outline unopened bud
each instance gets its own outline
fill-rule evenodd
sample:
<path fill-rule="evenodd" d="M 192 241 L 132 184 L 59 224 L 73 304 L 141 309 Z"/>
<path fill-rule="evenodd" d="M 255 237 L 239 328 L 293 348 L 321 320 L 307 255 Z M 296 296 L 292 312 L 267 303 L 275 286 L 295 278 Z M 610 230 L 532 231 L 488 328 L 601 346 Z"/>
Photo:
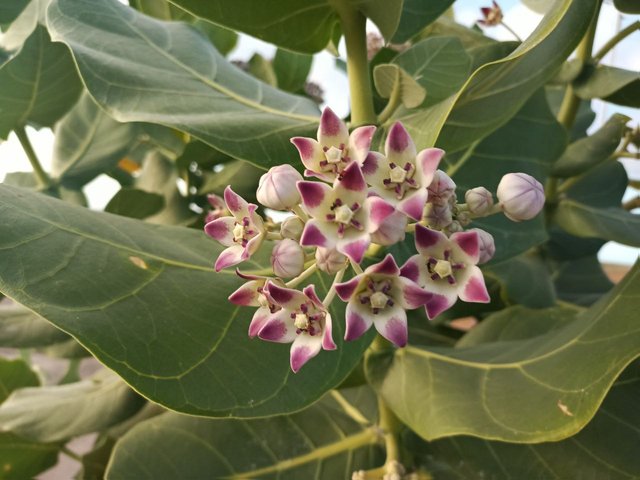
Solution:
<path fill-rule="evenodd" d="M 442 205 L 427 203 L 424 212 L 424 219 L 429 227 L 436 230 L 442 230 L 447 227 L 453 222 L 451 209 L 448 203 Z"/>
<path fill-rule="evenodd" d="M 401 212 L 396 210 L 384 220 L 377 230 L 371 234 L 371 239 L 373 243 L 385 246 L 392 245 L 405 239 L 405 232 L 408 220 L 407 216 Z"/>
<path fill-rule="evenodd" d="M 463 231 L 464 229 L 461 224 L 457 221 L 453 221 L 452 223 L 445 228 L 444 232 L 448 235 L 450 235 L 454 233 Z"/>
<path fill-rule="evenodd" d="M 301 199 L 298 191 L 296 187 L 296 182 L 303 180 L 301 174 L 290 165 L 286 164 L 273 167 L 260 178 L 259 185 L 257 191 L 257 198 L 260 203 L 265 206 L 277 210 L 285 210 L 298 204 Z"/>
<path fill-rule="evenodd" d="M 272 251 L 271 258 L 271 262 L 275 275 L 282 278 L 290 278 L 299 275 L 304 270 L 304 259 L 305 255 L 303 249 L 296 241 L 289 239 L 285 239 L 276 243 Z"/>
<path fill-rule="evenodd" d="M 477 217 L 485 216 L 491 211 L 494 202 L 493 197 L 490 191 L 483 187 L 477 187 L 469 190 L 465 193 L 465 201 L 470 213 Z"/>
<path fill-rule="evenodd" d="M 545 199 L 543 187 L 536 179 L 529 175 L 524 173 L 510 173 L 503 176 L 497 188 L 497 196 L 501 207 L 507 217 L 515 222 L 530 219 L 537 215 L 543 207 Z"/>
<path fill-rule="evenodd" d="M 282 223 L 280 232 L 283 238 L 290 239 L 297 241 L 301 238 L 302 232 L 304 228 L 304 223 L 298 216 L 292 216 L 285 219 Z"/>
<path fill-rule="evenodd" d="M 432 181 L 428 188 L 429 195 L 427 200 L 431 203 L 441 205 L 448 203 L 450 198 L 454 195 L 456 187 L 455 183 L 446 173 L 441 170 L 436 170 Z"/>
<path fill-rule="evenodd" d="M 487 262 L 493 258 L 495 251 L 495 244 L 493 236 L 489 233 L 481 229 L 476 228 L 468 230 L 477 232 L 478 236 L 479 250 L 479 259 L 478 264 L 483 264 Z"/>
<path fill-rule="evenodd" d="M 348 258 L 334 249 L 327 249 L 322 247 L 318 247 L 315 256 L 317 267 L 322 271 L 329 274 L 334 274 L 341 270 L 345 265 Z"/>

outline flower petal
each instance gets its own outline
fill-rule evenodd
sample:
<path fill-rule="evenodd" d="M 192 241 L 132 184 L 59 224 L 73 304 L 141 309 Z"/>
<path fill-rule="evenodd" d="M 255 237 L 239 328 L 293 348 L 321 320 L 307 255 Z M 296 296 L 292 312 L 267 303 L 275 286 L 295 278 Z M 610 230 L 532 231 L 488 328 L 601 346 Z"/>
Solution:
<path fill-rule="evenodd" d="M 293 342 L 290 353 L 290 365 L 293 372 L 297 373 L 302 366 L 309 360 L 318 354 L 322 346 L 322 340 L 321 336 L 311 336 L 303 333 L 298 335 Z"/>
<path fill-rule="evenodd" d="M 364 206 L 368 220 L 367 225 L 367 231 L 370 233 L 378 230 L 385 220 L 395 212 L 395 208 L 386 201 L 381 198 L 376 196 L 372 196 L 367 198 L 364 203 Z"/>
<path fill-rule="evenodd" d="M 305 167 L 312 172 L 320 172 L 320 162 L 326 159 L 321 145 L 314 139 L 303 137 L 291 137 L 291 143 L 297 148 L 302 162 Z"/>
<path fill-rule="evenodd" d="M 227 208 L 232 214 L 236 219 L 241 219 L 250 216 L 248 207 L 249 205 L 244 199 L 233 191 L 230 186 L 227 186 L 224 191 L 224 197 Z"/>
<path fill-rule="evenodd" d="M 228 297 L 228 300 L 235 305 L 246 306 L 259 306 L 257 289 L 263 285 L 265 281 L 254 281 L 250 281 L 242 285 Z"/>
<path fill-rule="evenodd" d="M 300 306 L 308 301 L 308 297 L 298 290 L 282 287 L 270 281 L 264 286 L 273 302 L 287 310 L 299 310 Z"/>
<path fill-rule="evenodd" d="M 346 330 L 344 339 L 347 341 L 355 340 L 362 336 L 371 326 L 373 322 L 370 316 L 371 316 L 370 312 L 363 312 L 356 300 L 355 301 L 351 301 L 347 304 L 346 313 Z"/>
<path fill-rule="evenodd" d="M 311 219 L 306 223 L 300 239 L 300 245 L 305 246 L 314 246 L 328 248 L 332 248 L 335 244 L 335 240 L 330 231 L 326 227 L 324 232 L 320 229 L 324 224 L 313 219 Z"/>
<path fill-rule="evenodd" d="M 258 332 L 258 337 L 263 340 L 279 343 L 289 343 L 295 340 L 297 336 L 295 326 L 289 315 L 289 312 L 285 310 L 280 310 L 275 314 L 267 318 Z"/>
<path fill-rule="evenodd" d="M 465 264 L 470 264 L 474 265 L 478 263 L 480 252 L 480 246 L 478 232 L 470 230 L 468 231 L 454 233 L 450 238 L 451 242 L 459 247 L 465 258 L 457 260 L 463 260 Z M 454 257 L 458 257 L 461 255 L 454 255 Z"/>
<path fill-rule="evenodd" d="M 400 275 L 412 281 L 417 283 L 420 278 L 420 268 L 424 263 L 424 258 L 420 255 L 414 255 L 407 260 L 400 270 Z"/>
<path fill-rule="evenodd" d="M 340 299 L 346 302 L 349 301 L 355 292 L 359 284 L 362 279 L 362 275 L 358 275 L 346 282 L 338 283 L 335 286 L 336 292 Z"/>
<path fill-rule="evenodd" d="M 427 304 L 432 298 L 433 294 L 422 288 L 418 284 L 413 281 L 403 277 L 400 277 L 395 280 L 401 287 L 402 293 L 401 302 L 404 309 L 414 309 Z"/>
<path fill-rule="evenodd" d="M 301 197 L 303 206 L 309 215 L 316 217 L 321 216 L 324 212 L 323 204 L 330 199 L 329 198 L 332 189 L 327 185 L 323 183 L 310 181 L 298 181 L 296 185 Z"/>
<path fill-rule="evenodd" d="M 479 267 L 475 266 L 468 266 L 470 274 L 465 284 L 459 291 L 459 295 L 460 299 L 466 302 L 489 303 L 490 299 L 485 283 L 483 275 Z"/>
<path fill-rule="evenodd" d="M 416 165 L 417 171 L 420 176 L 422 181 L 421 186 L 428 187 L 431 183 L 438 166 L 445 153 L 444 151 L 438 148 L 428 148 L 419 152 L 416 157 Z"/>
<path fill-rule="evenodd" d="M 325 319 L 325 323 L 323 331 L 322 342 L 322 348 L 325 350 L 335 350 L 337 347 L 332 337 L 332 319 L 331 315 L 327 312 Z"/>
<path fill-rule="evenodd" d="M 376 264 L 369 266 L 365 271 L 365 273 L 370 274 L 380 274 L 393 276 L 397 276 L 400 274 L 400 270 L 394 258 L 391 254 L 387 254 L 382 261 Z"/>
<path fill-rule="evenodd" d="M 375 231 L 371 232 L 371 236 L 372 242 L 385 246 L 394 244 L 404 240 L 406 227 L 408 222 L 408 217 L 403 213 L 397 210 L 393 214 L 386 218 L 380 226 Z"/>
<path fill-rule="evenodd" d="M 205 233 L 227 247 L 234 245 L 234 239 L 233 230 L 236 224 L 236 219 L 233 217 L 221 217 L 206 224 L 204 228 Z"/>
<path fill-rule="evenodd" d="M 352 192 L 364 193 L 367 189 L 367 185 L 364 178 L 361 168 L 356 162 L 352 162 L 343 170 L 341 178 L 336 182 L 336 196 L 340 197 L 343 190 L 346 190 Z"/>
<path fill-rule="evenodd" d="M 311 284 L 304 287 L 302 291 L 305 296 L 315 304 L 318 308 L 322 310 L 326 310 L 321 300 L 318 296 L 315 290 L 315 285 Z"/>
<path fill-rule="evenodd" d="M 407 343 L 408 338 L 407 317 L 405 310 L 398 306 L 388 308 L 373 316 L 373 322 L 376 329 L 382 336 L 398 347 L 404 347 Z"/>
<path fill-rule="evenodd" d="M 376 130 L 376 126 L 362 126 L 353 130 L 349 138 L 349 156 L 353 162 L 361 165 L 369 152 L 371 142 Z"/>
<path fill-rule="evenodd" d="M 415 165 L 416 155 L 416 148 L 413 141 L 404 127 L 400 122 L 396 122 L 392 126 L 385 142 L 385 156 L 387 157 L 388 161 L 402 167 L 408 162 Z"/>
<path fill-rule="evenodd" d="M 445 294 L 434 294 L 429 302 L 426 304 L 425 308 L 428 318 L 431 320 L 454 305 L 457 299 L 457 295 L 454 288 L 454 290 Z"/>
<path fill-rule="evenodd" d="M 320 119 L 320 123 L 317 134 L 318 136 L 318 140 L 322 147 L 329 147 L 333 146 L 338 147 L 342 146 L 347 146 L 349 138 L 348 129 L 344 123 L 330 108 L 326 107 L 323 111 Z"/>
<path fill-rule="evenodd" d="M 403 213 L 416 221 L 420 221 L 422 217 L 425 205 L 426 205 L 428 197 L 428 190 L 424 187 L 407 194 L 406 194 L 404 199 L 397 204 L 396 208 Z"/>
<path fill-rule="evenodd" d="M 243 255 L 244 257 L 245 250 L 242 246 L 238 245 L 234 245 L 227 248 L 221 252 L 216 261 L 214 266 L 216 273 L 223 269 L 240 263 L 244 260 Z"/>
<path fill-rule="evenodd" d="M 362 260 L 366 251 L 370 244 L 370 237 L 368 233 L 358 232 L 358 234 L 353 234 L 349 236 L 338 240 L 336 245 L 336 249 L 343 254 L 356 263 L 360 263 Z"/>
<path fill-rule="evenodd" d="M 248 334 L 250 338 L 254 338 L 258 334 L 265 324 L 271 314 L 269 309 L 264 307 L 259 307 L 256 311 L 253 316 L 248 330 Z"/>
<path fill-rule="evenodd" d="M 449 243 L 446 235 L 441 232 L 419 225 L 416 225 L 415 238 L 415 245 L 418 252 L 427 257 L 434 256 L 433 253 L 436 252 L 440 253 L 442 251 L 447 247 Z"/>

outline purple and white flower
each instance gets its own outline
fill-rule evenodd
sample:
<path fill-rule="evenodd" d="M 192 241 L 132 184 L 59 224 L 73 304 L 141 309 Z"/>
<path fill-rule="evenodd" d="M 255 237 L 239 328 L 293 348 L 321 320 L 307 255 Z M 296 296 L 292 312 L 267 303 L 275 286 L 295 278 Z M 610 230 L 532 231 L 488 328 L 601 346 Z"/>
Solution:
<path fill-rule="evenodd" d="M 269 277 L 249 275 L 236 271 L 237 275 L 248 281 L 241 286 L 228 297 L 228 300 L 235 305 L 259 307 L 254 314 L 250 324 L 248 333 L 251 338 L 255 337 L 263 326 L 269 317 L 280 309 L 270 297 L 265 288 L 265 284 L 269 279 Z"/>
<path fill-rule="evenodd" d="M 306 224 L 300 242 L 304 246 L 314 246 L 337 250 L 357 263 L 361 262 L 365 251 L 371 243 L 371 236 L 394 211 L 394 207 L 381 198 L 373 196 L 367 197 L 367 186 L 359 165 L 353 161 L 343 172 L 332 188 L 325 183 L 306 181 L 298 182 L 297 187 L 301 195 L 303 209 L 312 217 Z"/>
<path fill-rule="evenodd" d="M 428 198 L 427 188 L 431 183 L 438 164 L 444 154 L 442 150 L 435 148 L 430 148 L 423 150 L 416 155 L 416 147 L 408 133 L 400 122 L 396 122 L 391 128 L 385 144 L 385 155 L 375 152 L 370 152 L 363 163 L 362 168 L 365 178 L 375 194 L 383 198 L 395 206 L 397 210 L 416 220 L 420 220 L 424 206 Z"/>
<path fill-rule="evenodd" d="M 382 336 L 399 347 L 405 346 L 408 338 L 407 318 L 406 309 L 414 309 L 427 304 L 432 295 L 410 280 L 400 276 L 400 270 L 392 255 L 388 254 L 382 261 L 369 267 L 362 273 L 343 283 L 335 284 L 336 292 L 341 299 L 348 302 L 346 310 L 346 325 L 345 340 L 355 340 L 362 335 L 373 325 Z"/>
<path fill-rule="evenodd" d="M 226 207 L 233 216 L 221 217 L 206 224 L 204 229 L 207 234 L 228 248 L 222 251 L 215 263 L 216 271 L 238 264 L 246 260 L 257 251 L 266 235 L 266 230 L 262 218 L 256 212 L 257 206 L 246 201 L 227 186 L 224 192 L 224 196 Z"/>
<path fill-rule="evenodd" d="M 207 194 L 207 200 L 211 208 L 206 214 L 205 219 L 205 224 L 224 216 L 228 216 L 229 213 L 226 207 L 223 199 L 219 196 L 215 194 Z"/>
<path fill-rule="evenodd" d="M 452 306 L 459 299 L 468 302 L 488 303 L 490 300 L 481 270 L 476 266 L 479 260 L 480 250 L 478 233 L 474 231 L 456 232 L 449 238 L 441 232 L 424 227 L 416 224 L 415 245 L 420 254 L 410 257 L 401 269 L 401 275 L 413 281 L 433 295 L 425 307 L 428 318 L 432 319 Z"/>
<path fill-rule="evenodd" d="M 290 140 L 298 149 L 302 162 L 306 168 L 305 175 L 312 176 L 331 183 L 336 179 L 340 177 L 345 168 L 352 162 L 361 165 L 368 153 L 376 126 L 364 126 L 354 129 L 350 135 L 345 124 L 328 106 L 322 113 L 317 134 L 317 141 L 311 138 L 303 137 L 295 137 Z"/>
<path fill-rule="evenodd" d="M 269 341 L 281 343 L 292 343 L 290 354 L 290 361 L 291 369 L 296 372 L 310 359 L 317 355 L 321 349 L 328 350 L 335 350 L 336 346 L 332 338 L 332 322 L 330 314 L 317 296 L 313 285 L 306 286 L 302 292 L 277 285 L 272 282 L 267 282 L 266 287 L 269 297 L 279 309 L 264 322 L 258 334 L 259 338 Z"/>

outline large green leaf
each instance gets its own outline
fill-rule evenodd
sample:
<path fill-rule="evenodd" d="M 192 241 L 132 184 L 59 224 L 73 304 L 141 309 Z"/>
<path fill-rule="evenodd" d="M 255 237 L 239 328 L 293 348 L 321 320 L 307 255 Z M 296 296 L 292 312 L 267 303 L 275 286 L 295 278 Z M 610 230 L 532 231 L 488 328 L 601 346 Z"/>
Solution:
<path fill-rule="evenodd" d="M 637 300 L 640 296 L 640 262 L 609 295 L 564 327 L 530 339 L 494 342 L 458 349 L 404 347 L 393 352 L 382 352 L 368 357 L 367 374 L 374 387 L 403 422 L 424 438 L 430 440 L 453 435 L 470 435 L 490 439 L 524 443 L 561 440 L 578 432 L 593 416 L 616 377 L 640 352 L 640 330 L 637 325 Z"/>
<path fill-rule="evenodd" d="M 590 306 L 613 287 L 613 283 L 609 279 L 604 271 L 600 262 L 595 254 L 584 257 L 561 262 L 556 266 L 553 276 L 556 290 L 558 297 L 562 300 L 579 305 L 586 306 Z"/>
<path fill-rule="evenodd" d="M 236 307 L 227 301 L 227 296 L 241 284 L 232 270 L 214 274 L 211 265 L 221 248 L 201 232 L 185 228 L 160 226 L 88 210 L 13 187 L 0 186 L 0 277 L 0 291 L 20 302 L 71 334 L 103 363 L 117 372 L 137 391 L 156 402 L 182 412 L 213 416 L 261 416 L 298 410 L 318 399 L 323 393 L 339 384 L 358 363 L 373 335 L 354 342 L 344 343 L 344 309 L 338 301 L 332 311 L 337 352 L 323 352 L 295 375 L 289 370 L 289 346 L 247 339 L 247 328 L 254 309 Z M 327 286 L 324 277 L 316 276 L 314 280 L 322 296 Z M 252 263 L 244 266 L 244 270 L 259 267 Z"/>
<path fill-rule="evenodd" d="M 313 56 L 305 54 L 301 54 L 282 49 L 278 49 L 273 60 L 273 69 L 277 77 L 277 83 L 279 88 L 283 90 L 295 93 L 303 90 L 305 82 L 309 74 L 313 61 Z"/>
<path fill-rule="evenodd" d="M 137 132 L 135 125 L 115 121 L 100 109 L 86 92 L 71 111 L 55 126 L 55 139 L 52 164 L 52 174 L 60 179 L 63 184 L 84 185 L 100 174 L 113 169 L 131 146 Z"/>
<path fill-rule="evenodd" d="M 23 438 L 40 442 L 54 442 L 105 429 L 131 416 L 139 410 L 145 401 L 136 394 L 116 375 L 108 371 L 103 371 L 84 381 L 64 385 L 24 388 L 14 391 L 0 407 L 0 430 L 13 433 Z"/>
<path fill-rule="evenodd" d="M 28 4 L 30 0 L 4 0 L 0 5 L 0 24 L 6 24 L 10 23 L 15 20 Z"/>
<path fill-rule="evenodd" d="M 562 0 L 555 3 L 532 34 L 515 50 L 506 57 L 483 66 L 477 69 L 458 93 L 427 109 L 401 114 L 395 118 L 402 121 L 416 140 L 419 148 L 432 146 L 436 143 L 447 151 L 455 151 L 466 147 L 500 127 L 514 115 L 534 92 L 551 78 L 581 39 L 591 20 L 597 1 L 587 0 L 578 3 L 570 0 Z"/>
<path fill-rule="evenodd" d="M 552 162 L 562 153 L 566 144 L 566 134 L 550 112 L 542 92 L 537 92 L 508 123 L 481 141 L 475 143 L 463 151 L 446 155 L 440 167 L 453 178 L 457 185 L 459 198 L 464 198 L 464 191 L 481 185 L 495 193 L 498 184 L 503 175 L 514 171 L 527 173 L 544 183 Z M 496 254 L 492 262 L 497 263 L 522 253 L 533 246 L 544 242 L 547 236 L 541 216 L 527 222 L 517 223 L 512 222 L 502 215 L 496 215 L 476 220 L 473 225 L 489 231 L 494 237 L 496 244 Z"/>
<path fill-rule="evenodd" d="M 21 480 L 27 478 L 31 478 L 55 464 L 57 460 L 59 447 L 57 444 L 40 444 L 29 441 L 7 432 L 0 432 L 0 480 Z M 0 357 L 0 404 L 15 390 L 21 388 L 37 386 L 40 382 L 37 376 L 22 359 L 10 361 Z"/>
<path fill-rule="evenodd" d="M 435 20 L 453 4 L 454 0 L 403 0 L 402 12 L 397 30 L 392 39 L 393 43 L 402 43 L 408 40 L 417 34 L 428 25 Z"/>
<path fill-rule="evenodd" d="M 212 420 L 167 413 L 139 424 L 117 442 L 106 475 L 107 479 L 133 478 L 142 479 L 156 479 L 170 476 L 184 478 L 261 478 L 295 479 L 308 478 L 332 480 L 350 478 L 353 471 L 375 467 L 384 462 L 376 445 L 378 434 L 375 427 L 364 427 L 333 407 L 321 402 L 299 413 L 260 420 Z"/>
<path fill-rule="evenodd" d="M 174 4 L 197 16 L 222 26 L 247 33 L 263 40 L 291 50 L 307 53 L 315 53 L 325 48 L 331 40 L 338 18 L 331 0 L 279 0 L 275 2 L 265 2 L 261 0 L 218 0 L 214 3 L 197 0 L 169 0 Z M 389 39 L 393 36 L 400 20 L 402 0 L 340 0 L 359 10 L 376 24 L 384 36 Z"/>
<path fill-rule="evenodd" d="M 399 66 L 414 77 L 419 84 L 426 89 L 427 95 L 424 106 L 435 104 L 457 91 L 464 83 L 470 73 L 471 59 L 465 50 L 461 42 L 455 37 L 448 37 L 431 37 L 417 43 L 394 58 L 393 63 Z"/>
<path fill-rule="evenodd" d="M 469 479 L 475 480 L 512 478 L 517 479 L 601 479 L 637 479 L 640 474 L 640 458 L 637 453 L 637 447 L 640 443 L 640 417 L 637 407 L 637 401 L 640 394 L 640 366 L 636 363 L 628 368 L 613 386 L 593 420 L 575 436 L 560 442 L 519 445 L 500 442 L 491 442 L 469 437 L 458 437 L 440 440 L 427 444 L 416 438 L 408 437 L 406 445 L 412 453 L 417 454 L 418 462 L 438 480 Z"/>
<path fill-rule="evenodd" d="M 81 91 L 81 84 L 69 53 L 64 46 L 52 43 L 45 27 L 39 25 L 25 43 L 19 53 L 0 66 L 0 138 L 6 138 L 11 130 L 29 123 L 33 123 L 39 126 L 51 126 L 73 105 Z"/>
<path fill-rule="evenodd" d="M 553 166 L 552 175 L 560 177 L 568 177 L 577 175 L 608 159 L 614 153 L 620 142 L 626 130 L 626 123 L 631 119 L 625 115 L 616 113 L 597 131 L 590 136 L 579 140 L 571 144 Z"/>
<path fill-rule="evenodd" d="M 228 63 L 201 33 L 184 23 L 162 22 L 143 15 L 115 0 L 105 0 L 97 3 L 80 0 L 55 0 L 48 9 L 49 28 L 54 39 L 66 43 L 71 49 L 85 84 L 91 95 L 111 116 L 120 121 L 141 121 L 161 124 L 187 132 L 220 150 L 239 159 L 247 160 L 264 167 L 279 163 L 296 156 L 288 138 L 295 135 L 311 135 L 317 126 L 317 107 L 312 101 L 271 88 Z"/>
<path fill-rule="evenodd" d="M 41 317 L 30 310 L 19 304 L 7 305 L 4 304 L 0 306 L 0 346 L 14 348 L 29 348 L 49 345 L 68 340 L 69 336 L 65 333 L 52 325 Z"/>
<path fill-rule="evenodd" d="M 596 67 L 591 67 L 574 82 L 574 90 L 577 96 L 585 99 L 600 98 L 606 101 L 617 104 L 634 107 L 640 107 L 640 73 L 613 67 L 605 66 L 600 66 Z"/>

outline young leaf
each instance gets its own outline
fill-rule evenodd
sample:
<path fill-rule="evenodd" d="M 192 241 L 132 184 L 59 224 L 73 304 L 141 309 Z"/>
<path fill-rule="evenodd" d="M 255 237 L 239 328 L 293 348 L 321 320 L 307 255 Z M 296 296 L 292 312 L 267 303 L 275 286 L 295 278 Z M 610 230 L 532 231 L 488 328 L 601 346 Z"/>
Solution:
<path fill-rule="evenodd" d="M 222 248 L 202 232 L 186 228 L 162 226 L 92 211 L 20 189 L 1 185 L 0 197 L 0 290 L 33 310 L 72 335 L 104 364 L 118 373 L 137 391 L 155 402 L 185 413 L 212 416 L 256 417 L 296 411 L 312 403 L 344 380 L 358 362 L 372 338 L 372 333 L 355 342 L 344 342 L 344 306 L 336 301 L 331 309 L 334 323 L 333 337 L 339 348 L 335 351 L 321 353 L 296 374 L 290 371 L 288 346 L 248 339 L 247 330 L 254 309 L 231 305 L 226 298 L 242 283 L 232 270 L 214 274 L 212 264 Z M 312 277 L 322 297 L 328 286 L 324 277 Z M 245 271 L 263 268 L 259 263 L 250 262 L 240 267 Z"/>
<path fill-rule="evenodd" d="M 633 107 L 640 107 L 640 73 L 613 67 L 605 66 L 599 66 L 590 69 L 584 74 L 579 77 L 574 83 L 574 90 L 577 96 L 585 99 L 600 98 L 609 102 L 621 105 Z"/>
<path fill-rule="evenodd" d="M 399 89 L 399 96 L 402 103 L 406 108 L 413 108 L 418 106 L 424 101 L 427 91 L 410 75 L 397 65 L 393 64 L 380 64 L 375 67 L 373 71 L 374 82 L 376 89 L 382 98 L 390 98 L 394 93 L 395 89 Z"/>
<path fill-rule="evenodd" d="M 473 347 L 456 349 L 406 347 L 393 352 L 385 352 L 370 356 L 366 364 L 367 375 L 374 387 L 401 420 L 425 439 L 432 440 L 447 436 L 464 434 L 511 442 L 536 442 L 561 440 L 578 432 L 593 416 L 616 377 L 632 360 L 640 355 L 640 331 L 637 327 L 637 314 L 634 303 L 640 292 L 640 261 L 613 291 L 564 327 L 530 339 L 488 343 Z"/>
<path fill-rule="evenodd" d="M 54 442 L 105 429 L 133 415 L 142 407 L 144 400 L 136 394 L 114 373 L 105 370 L 82 382 L 33 388 L 22 388 L 13 392 L 0 407 L 0 429 L 33 441 L 44 442 Z"/>
<path fill-rule="evenodd" d="M 64 46 L 52 43 L 45 27 L 39 25 L 25 43 L 19 53 L 0 66 L 0 138 L 6 139 L 10 131 L 17 127 L 21 127 L 30 122 L 40 126 L 51 126 L 75 103 L 81 90 L 81 84 L 70 54 Z"/>
<path fill-rule="evenodd" d="M 161 124 L 184 131 L 226 153 L 267 168 L 297 154 L 288 139 L 296 134 L 310 136 L 317 127 L 317 107 L 312 101 L 273 89 L 228 63 L 198 31 L 184 23 L 164 22 L 147 17 L 114 0 L 89 3 L 79 0 L 55 0 L 48 9 L 49 28 L 55 40 L 64 42 L 71 48 L 86 86 L 94 99 L 118 121 L 142 121 Z"/>
<path fill-rule="evenodd" d="M 354 471 L 376 467 L 383 463 L 377 443 L 378 434 L 374 427 L 364 427 L 333 407 L 320 402 L 298 413 L 258 420 L 222 419 L 205 419 L 166 413 L 139 424 L 117 442 L 106 476 L 107 480 L 128 477 L 140 479 L 158 479 L 170 472 L 182 478 L 310 478 L 331 480 L 349 478 Z"/>

